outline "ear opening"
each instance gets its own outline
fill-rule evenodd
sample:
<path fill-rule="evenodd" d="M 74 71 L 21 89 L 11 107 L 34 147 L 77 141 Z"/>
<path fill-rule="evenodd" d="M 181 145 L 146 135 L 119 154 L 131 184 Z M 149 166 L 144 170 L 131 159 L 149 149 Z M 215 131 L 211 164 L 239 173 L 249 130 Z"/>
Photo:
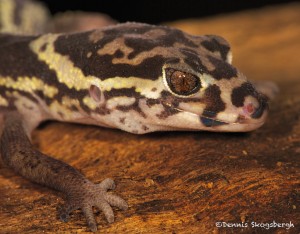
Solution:
<path fill-rule="evenodd" d="M 89 89 L 89 93 L 91 97 L 92 97 L 94 101 L 99 102 L 101 101 L 101 91 L 99 87 L 95 85 L 92 84 Z"/>

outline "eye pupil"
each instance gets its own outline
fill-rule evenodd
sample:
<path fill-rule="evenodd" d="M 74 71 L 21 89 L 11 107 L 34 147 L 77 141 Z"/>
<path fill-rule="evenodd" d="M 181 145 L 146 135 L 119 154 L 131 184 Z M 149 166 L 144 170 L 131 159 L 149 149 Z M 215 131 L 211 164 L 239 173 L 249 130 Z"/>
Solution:
<path fill-rule="evenodd" d="M 166 78 L 169 86 L 172 91 L 173 92 L 180 95 L 189 95 L 194 93 L 198 91 L 199 90 L 201 86 L 200 81 L 198 77 L 192 74 L 169 68 L 170 69 L 166 69 Z"/>

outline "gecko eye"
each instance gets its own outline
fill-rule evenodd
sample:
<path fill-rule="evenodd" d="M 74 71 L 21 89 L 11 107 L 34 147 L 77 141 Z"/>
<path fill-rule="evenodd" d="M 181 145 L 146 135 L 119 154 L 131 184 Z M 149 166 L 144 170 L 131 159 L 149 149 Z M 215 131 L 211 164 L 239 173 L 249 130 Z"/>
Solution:
<path fill-rule="evenodd" d="M 166 80 L 171 91 L 175 93 L 175 94 L 187 96 L 197 92 L 201 87 L 200 79 L 196 76 L 190 73 L 184 72 L 170 68 L 166 68 L 165 71 L 166 76 Z"/>

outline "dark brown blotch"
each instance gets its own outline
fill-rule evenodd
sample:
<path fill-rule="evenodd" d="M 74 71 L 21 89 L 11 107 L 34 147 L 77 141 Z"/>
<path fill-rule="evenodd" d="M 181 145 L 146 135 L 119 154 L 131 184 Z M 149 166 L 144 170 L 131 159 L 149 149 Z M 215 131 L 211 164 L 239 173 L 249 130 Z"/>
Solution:
<path fill-rule="evenodd" d="M 124 53 L 119 49 L 115 51 L 117 52 L 114 53 L 114 57 L 117 58 L 123 58 L 124 57 Z"/>
<path fill-rule="evenodd" d="M 203 47 L 210 51 L 214 53 L 216 51 L 220 53 L 221 57 L 224 61 L 226 61 L 228 52 L 230 51 L 230 47 L 227 45 L 223 44 L 218 41 L 216 36 L 210 35 L 207 36 L 213 39 L 209 40 L 206 40 L 201 43 Z"/>
<path fill-rule="evenodd" d="M 123 112 L 127 112 L 131 110 L 133 110 L 137 112 L 138 114 L 144 118 L 146 118 L 146 114 L 143 111 L 139 106 L 139 102 L 137 101 L 134 102 L 134 103 L 128 106 L 118 105 L 116 108 L 116 109 L 121 111 Z"/>
<path fill-rule="evenodd" d="M 180 112 L 180 111 L 178 108 L 181 98 L 178 98 L 172 94 L 166 91 L 162 91 L 161 93 L 161 97 L 159 102 L 163 107 L 164 108 L 162 112 L 158 114 L 157 113 L 157 117 L 161 119 L 165 119 Z M 149 105 L 151 103 L 149 102 L 150 103 L 146 103 Z M 156 102 L 151 102 L 153 103 L 155 103 Z"/>
<path fill-rule="evenodd" d="M 152 28 L 154 27 L 148 25 L 144 25 L 144 27 L 149 27 L 153 29 L 157 29 L 158 28 L 166 32 L 165 33 L 165 34 L 160 36 L 156 38 L 143 38 L 129 37 L 125 38 L 125 45 L 133 49 L 133 51 L 128 55 L 128 59 L 132 59 L 134 58 L 139 54 L 146 51 L 149 51 L 156 47 L 162 47 L 166 48 L 169 47 L 173 47 L 175 43 L 178 43 L 183 45 L 189 47 L 197 48 L 197 46 L 193 41 L 186 37 L 184 33 L 182 31 L 172 28 L 165 27 L 161 27 L 157 26 L 156 28 Z"/>
<path fill-rule="evenodd" d="M 103 91 L 105 99 L 108 100 L 115 97 L 124 97 L 122 96 L 129 97 L 133 97 L 135 98 L 135 102 L 132 104 L 127 106 L 119 105 L 116 106 L 116 109 L 125 112 L 129 112 L 127 111 L 133 110 L 140 114 L 142 117 L 146 118 L 146 115 L 140 107 L 139 104 L 140 99 L 145 98 L 144 96 L 139 93 L 138 94 L 135 90 L 135 87 L 131 87 L 133 88 L 126 88 L 116 89 L 114 88 L 109 91 Z"/>
<path fill-rule="evenodd" d="M 185 48 L 180 50 L 183 55 L 185 55 L 184 62 L 187 64 L 195 71 L 203 74 L 204 73 L 209 73 L 208 69 L 207 68 L 202 62 L 200 58 L 200 55 L 197 53 L 198 52 L 191 49 Z"/>
<path fill-rule="evenodd" d="M 146 103 L 148 107 L 152 107 L 153 106 L 161 103 L 162 102 L 158 99 L 156 99 L 148 98 L 146 102 Z"/>
<path fill-rule="evenodd" d="M 108 115 L 112 112 L 104 105 L 102 105 L 98 107 L 92 112 L 94 112 L 101 115 Z"/>
<path fill-rule="evenodd" d="M 163 103 L 162 104 L 164 108 L 164 110 L 160 113 L 156 115 L 159 119 L 164 119 L 168 118 L 168 117 L 176 114 L 180 112 L 178 109 L 172 108 L 171 108 L 167 105 Z"/>
<path fill-rule="evenodd" d="M 214 67 L 214 69 L 213 70 L 209 70 L 207 66 L 206 67 L 202 61 L 201 62 L 201 57 L 198 53 L 198 52 L 191 49 L 184 48 L 184 49 L 179 50 L 181 51 L 184 56 L 185 54 L 184 62 L 190 66 L 193 70 L 202 74 L 205 73 L 211 75 L 213 78 L 218 80 L 223 79 L 230 79 L 234 77 L 237 77 L 237 69 L 222 59 L 211 56 L 210 55 L 207 57 L 211 63 Z"/>
<path fill-rule="evenodd" d="M 254 97 L 257 97 L 258 95 L 254 87 L 251 83 L 247 82 L 245 82 L 239 87 L 235 88 L 232 90 L 231 99 L 233 105 L 237 107 L 242 107 L 244 104 L 245 98 L 250 95 Z"/>
<path fill-rule="evenodd" d="M 218 113 L 224 111 L 226 106 L 225 105 L 225 104 L 221 98 L 221 91 L 219 87 L 215 84 L 214 85 L 210 85 L 205 91 L 204 97 L 202 101 L 206 104 L 206 106 L 203 112 L 203 116 L 211 118 L 215 117 Z"/>
<path fill-rule="evenodd" d="M 208 56 L 209 61 L 214 65 L 215 69 L 209 72 L 209 74 L 213 76 L 213 78 L 218 79 L 216 80 L 225 79 L 230 79 L 236 77 L 237 77 L 237 69 L 225 61 L 216 58 L 212 56 Z"/>
<path fill-rule="evenodd" d="M 130 87 L 132 88 L 121 88 L 119 89 L 113 88 L 109 91 L 103 91 L 105 99 L 107 100 L 111 98 L 123 96 L 128 97 L 132 97 L 139 98 L 144 97 L 135 91 L 135 87 Z"/>

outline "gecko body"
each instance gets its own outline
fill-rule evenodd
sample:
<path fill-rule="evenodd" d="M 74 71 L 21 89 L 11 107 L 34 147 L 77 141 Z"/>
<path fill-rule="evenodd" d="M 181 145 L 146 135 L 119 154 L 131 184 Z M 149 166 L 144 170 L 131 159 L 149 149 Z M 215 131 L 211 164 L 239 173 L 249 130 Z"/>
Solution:
<path fill-rule="evenodd" d="M 129 132 L 141 134 L 154 131 L 167 130 L 249 131 L 257 128 L 264 123 L 267 113 L 267 102 L 235 67 L 230 64 L 231 53 L 227 41 L 217 36 L 192 36 L 171 28 L 134 23 L 126 23 L 99 30 L 66 35 L 56 34 L 47 34 L 40 36 L 21 36 L 1 35 L 0 40 L 2 44 L 0 61 L 1 87 L 1 109 L 14 109 L 26 116 L 32 116 L 32 109 L 37 110 L 33 122 L 40 122 L 47 119 L 92 124 L 121 129 Z"/>
<path fill-rule="evenodd" d="M 136 134 L 141 134 L 155 131 L 184 130 L 226 131 L 235 132 L 251 131 L 259 127 L 265 122 L 268 110 L 267 98 L 258 92 L 254 86 L 231 63 L 230 45 L 222 38 L 215 35 L 193 36 L 174 28 L 137 23 L 125 23 L 85 32 L 65 34 L 18 35 L 6 33 L 0 34 L 0 115 L 3 122 L 1 141 L 1 154 L 4 162 L 23 176 L 33 181 L 62 191 L 68 197 L 60 218 L 65 221 L 71 211 L 81 208 L 92 231 L 98 230 L 90 207 L 96 206 L 103 211 L 109 223 L 114 221 L 111 205 L 126 209 L 127 205 L 123 199 L 111 194 L 107 194 L 106 190 L 114 188 L 113 180 L 107 179 L 98 185 L 93 184 L 71 166 L 45 155 L 33 148 L 29 140 L 31 131 L 45 120 L 54 120 L 96 125 L 112 128 L 116 128 Z"/>

